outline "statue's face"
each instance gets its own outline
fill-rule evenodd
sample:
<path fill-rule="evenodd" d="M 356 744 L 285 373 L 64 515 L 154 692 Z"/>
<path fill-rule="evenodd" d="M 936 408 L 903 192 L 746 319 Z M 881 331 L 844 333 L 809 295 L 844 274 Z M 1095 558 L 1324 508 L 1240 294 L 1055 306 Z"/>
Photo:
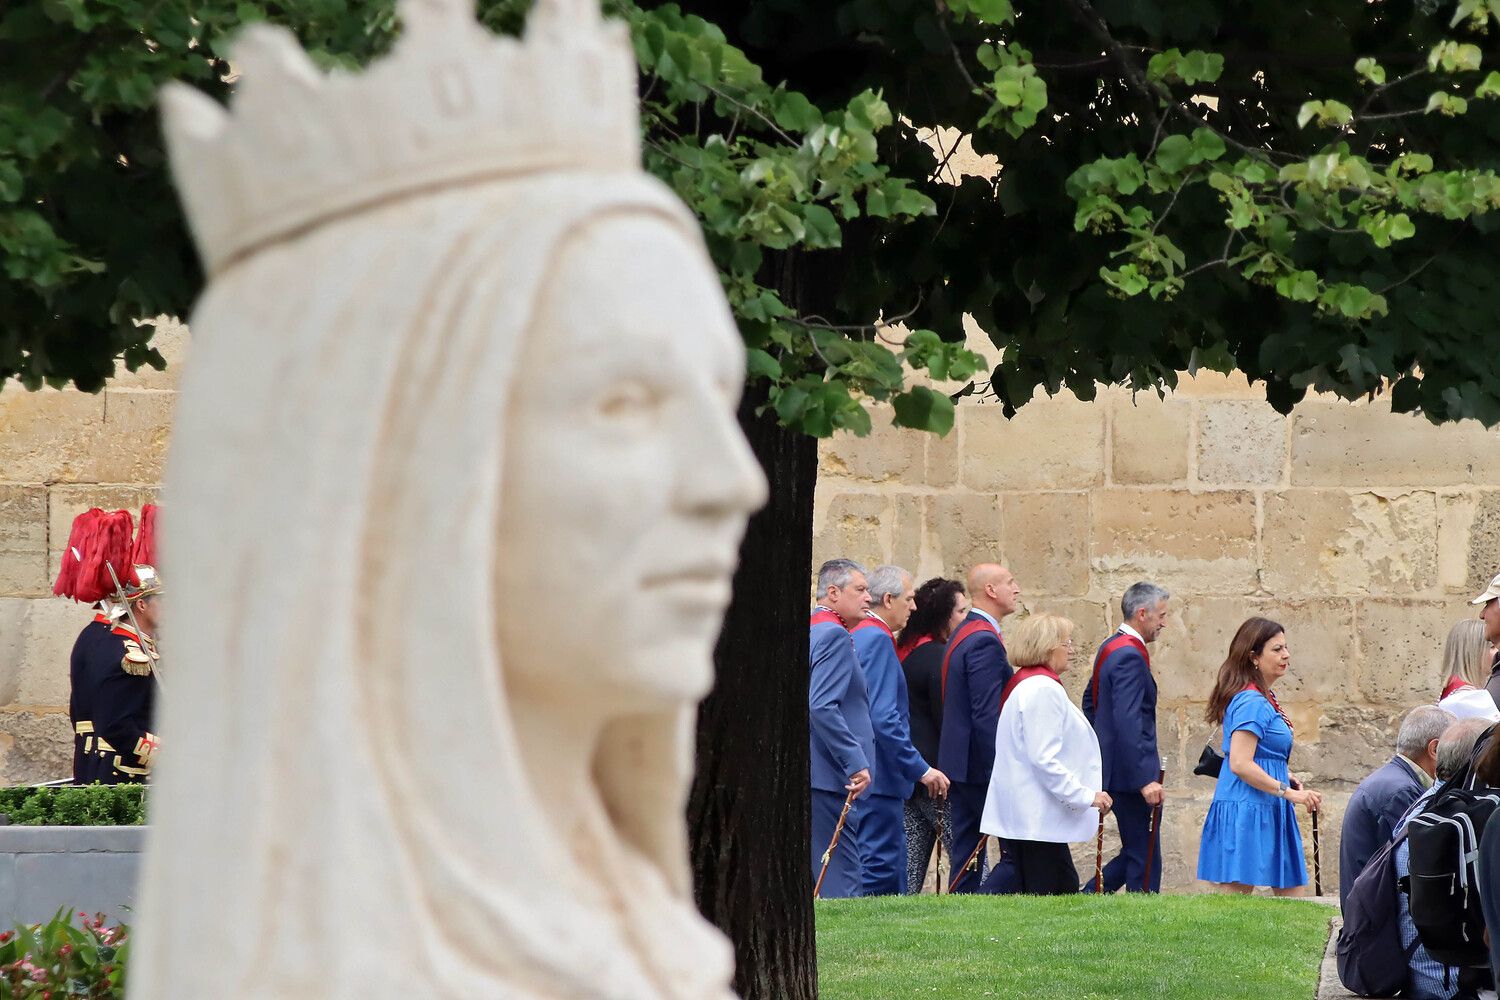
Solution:
<path fill-rule="evenodd" d="M 626 712 L 703 696 L 712 681 L 711 655 L 730 596 L 731 581 L 746 517 L 766 499 L 766 484 L 734 417 L 744 378 L 743 348 L 717 280 L 701 254 L 667 224 L 652 217 L 628 216 L 595 224 L 564 247 L 542 294 L 516 369 L 506 440 L 497 573 L 501 651 L 509 685 L 529 698 L 593 699 Z"/>

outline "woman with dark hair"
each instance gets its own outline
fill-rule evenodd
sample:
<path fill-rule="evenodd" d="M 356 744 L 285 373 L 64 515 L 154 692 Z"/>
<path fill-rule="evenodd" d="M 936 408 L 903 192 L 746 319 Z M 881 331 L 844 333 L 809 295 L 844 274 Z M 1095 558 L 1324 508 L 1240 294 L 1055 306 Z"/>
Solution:
<path fill-rule="evenodd" d="M 964 585 L 956 580 L 936 578 L 924 582 L 915 592 L 915 608 L 902 632 L 898 650 L 908 687 L 911 740 L 916 749 L 929 764 L 937 760 L 943 710 L 941 668 L 946 642 L 968 611 Z M 919 783 L 905 805 L 904 822 L 908 843 L 908 894 L 921 893 L 939 824 L 947 831 L 946 803 L 936 802 Z"/>
<path fill-rule="evenodd" d="M 1289 668 L 1290 655 L 1283 626 L 1257 616 L 1244 622 L 1233 637 L 1228 656 L 1221 666 L 1206 710 L 1207 721 L 1222 725 L 1225 760 L 1203 828 L 1197 870 L 1198 878 L 1215 884 L 1222 891 L 1248 894 L 1257 886 L 1269 886 L 1278 897 L 1303 895 L 1307 879 L 1302 843 L 1294 806 L 1303 805 L 1315 812 L 1321 804 L 1321 794 L 1301 787 L 1291 779 L 1287 764 L 1293 744 L 1293 725 L 1282 711 L 1271 688 Z"/>

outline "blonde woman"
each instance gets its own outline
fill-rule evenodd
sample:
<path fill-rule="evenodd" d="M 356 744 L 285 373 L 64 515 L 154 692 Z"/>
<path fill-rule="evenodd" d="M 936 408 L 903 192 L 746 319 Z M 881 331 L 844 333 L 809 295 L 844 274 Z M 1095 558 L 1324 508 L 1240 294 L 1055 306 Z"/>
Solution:
<path fill-rule="evenodd" d="M 1490 673 L 1493 651 L 1485 636 L 1485 623 L 1478 619 L 1467 619 L 1456 623 L 1450 630 L 1444 645 L 1442 667 L 1439 679 L 1441 693 L 1438 705 L 1458 718 L 1479 718 L 1500 722 L 1500 708 L 1485 687 Z"/>
<path fill-rule="evenodd" d="M 1092 839 L 1113 801 L 1102 789 L 1102 765 L 1098 741 L 1084 714 L 1070 701 L 1059 675 L 1069 669 L 1075 624 L 1056 614 L 1041 613 L 1030 616 L 1007 633 L 1007 652 L 1017 671 L 1003 689 L 996 739 L 996 755 L 981 824 L 982 831 L 1002 840 L 1006 854 L 1018 870 L 1019 892 L 1036 895 L 1075 894 L 1080 883 L 1067 844 Z"/>

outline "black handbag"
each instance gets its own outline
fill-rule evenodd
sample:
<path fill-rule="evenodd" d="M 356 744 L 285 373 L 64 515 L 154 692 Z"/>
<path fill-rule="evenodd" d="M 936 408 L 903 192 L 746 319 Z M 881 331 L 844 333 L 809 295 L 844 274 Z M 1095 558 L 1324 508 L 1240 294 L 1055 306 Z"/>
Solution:
<path fill-rule="evenodd" d="M 1219 777 L 1224 761 L 1224 757 L 1214 746 L 1213 742 L 1207 742 L 1204 747 L 1197 764 L 1193 770 L 1194 774 L 1215 778 Z"/>

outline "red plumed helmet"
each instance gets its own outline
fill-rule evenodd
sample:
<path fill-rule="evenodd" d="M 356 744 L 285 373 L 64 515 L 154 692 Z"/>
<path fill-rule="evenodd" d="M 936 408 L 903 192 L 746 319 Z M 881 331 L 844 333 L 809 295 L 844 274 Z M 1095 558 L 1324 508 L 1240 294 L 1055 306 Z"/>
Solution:
<path fill-rule="evenodd" d="M 157 504 L 146 504 L 141 509 L 139 530 L 135 541 L 132 558 L 133 565 L 157 566 L 156 551 L 156 524 L 158 509 Z"/>
<path fill-rule="evenodd" d="M 91 549 L 94 536 L 97 532 L 100 519 L 104 517 L 104 510 L 93 508 L 78 515 L 73 522 L 67 544 L 64 549 L 59 573 L 53 589 L 55 595 L 73 597 L 77 586 L 78 573 L 84 554 Z"/>
<path fill-rule="evenodd" d="M 134 565 L 131 560 L 134 519 L 129 511 L 120 510 L 113 512 L 91 511 L 82 516 L 94 515 L 83 545 L 77 547 L 80 558 L 70 592 L 57 591 L 83 603 L 94 603 L 116 592 L 115 582 L 110 573 L 111 567 L 125 587 L 136 584 Z M 64 582 L 60 574 L 59 587 Z"/>

